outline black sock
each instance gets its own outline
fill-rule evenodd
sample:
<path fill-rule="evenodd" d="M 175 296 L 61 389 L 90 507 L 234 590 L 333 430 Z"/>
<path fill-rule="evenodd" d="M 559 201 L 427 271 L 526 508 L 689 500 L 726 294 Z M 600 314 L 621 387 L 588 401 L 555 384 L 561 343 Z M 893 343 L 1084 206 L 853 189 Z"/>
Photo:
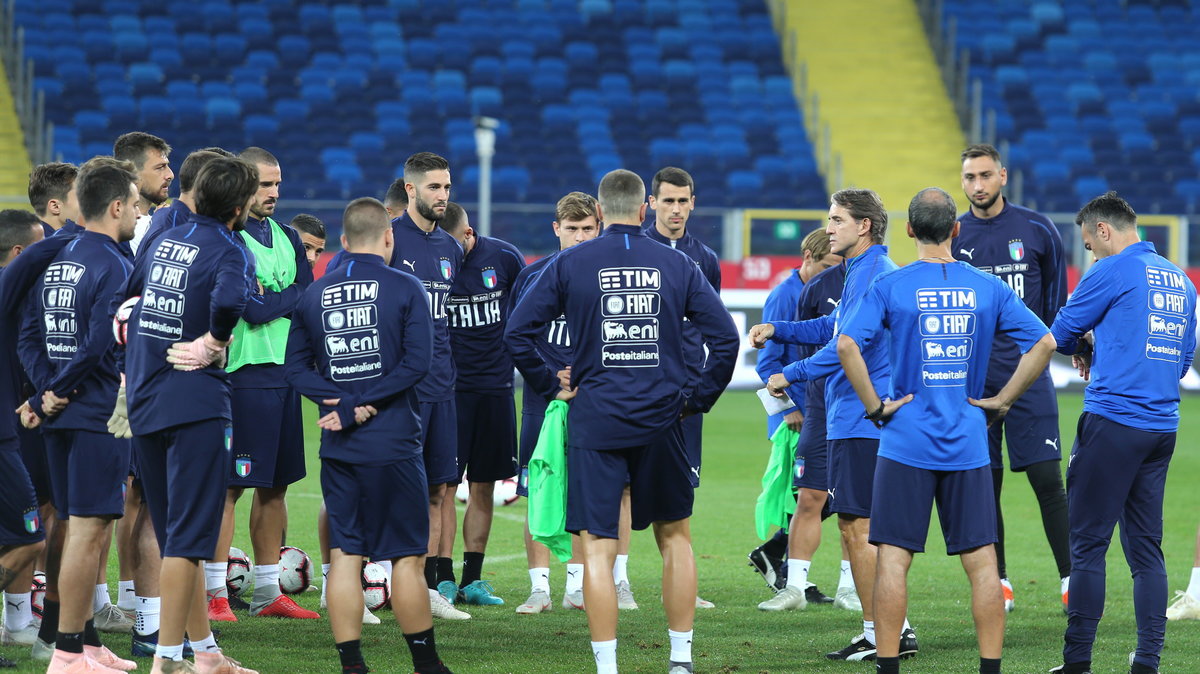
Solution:
<path fill-rule="evenodd" d="M 364 661 L 361 651 L 361 640 L 352 640 L 335 644 L 343 668 L 351 668 L 363 665 Z"/>
<path fill-rule="evenodd" d="M 899 674 L 900 670 L 899 661 L 899 656 L 895 657 L 876 657 L 876 674 Z"/>
<path fill-rule="evenodd" d="M 59 618 L 59 611 L 60 605 L 58 601 L 44 599 L 43 604 L 43 617 L 38 636 L 44 643 L 53 644 L 57 633 Z"/>
<path fill-rule="evenodd" d="M 1130 669 L 1130 674 L 1157 674 L 1158 670 L 1139 662 L 1133 662 Z"/>
<path fill-rule="evenodd" d="M 436 668 L 440 661 L 437 653 L 434 636 L 434 631 L 432 627 L 427 630 L 413 634 L 405 634 L 404 637 L 412 655 L 414 667 L 419 673 L 425 668 Z"/>
<path fill-rule="evenodd" d="M 61 650 L 68 653 L 83 653 L 84 640 L 84 636 L 83 632 L 75 633 L 64 633 L 60 632 L 56 634 L 55 645 L 56 650 Z"/>
<path fill-rule="evenodd" d="M 440 556 L 436 558 L 436 579 L 438 583 L 445 581 L 455 582 L 455 576 L 453 566 L 453 559 Z"/>
<path fill-rule="evenodd" d="M 424 573 L 428 588 L 432 589 L 436 589 L 437 583 L 437 557 L 426 557 Z"/>
<path fill-rule="evenodd" d="M 980 657 L 979 674 L 1001 674 L 1001 659 L 999 658 L 994 659 L 984 658 Z"/>
<path fill-rule="evenodd" d="M 84 636 L 84 645 L 98 647 L 102 645 L 96 629 L 94 625 L 94 620 L 90 619 L 85 623 Z"/>
<path fill-rule="evenodd" d="M 760 547 L 764 553 L 773 558 L 780 559 L 786 557 L 788 541 L 788 533 L 780 528 L 773 537 L 761 545 Z"/>
<path fill-rule="evenodd" d="M 485 553 L 481 552 L 464 552 L 463 557 L 462 584 L 464 587 L 475 581 L 480 580 L 482 567 Z"/>

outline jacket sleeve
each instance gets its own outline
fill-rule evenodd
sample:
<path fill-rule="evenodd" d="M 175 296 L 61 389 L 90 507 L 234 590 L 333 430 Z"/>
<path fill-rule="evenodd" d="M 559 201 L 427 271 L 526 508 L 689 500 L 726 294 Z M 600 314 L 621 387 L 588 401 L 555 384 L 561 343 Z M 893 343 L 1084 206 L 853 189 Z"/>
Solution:
<path fill-rule="evenodd" d="M 1094 328 L 1109 307 L 1111 300 L 1109 284 L 1102 279 L 1107 278 L 1109 266 L 1102 261 L 1095 264 L 1083 278 L 1066 304 L 1058 313 L 1051 327 L 1051 331 L 1057 343 L 1057 352 L 1073 356 L 1078 350 L 1078 339 Z"/>
<path fill-rule="evenodd" d="M 1042 272 L 1043 304 L 1042 311 L 1039 317 L 1044 323 L 1052 323 L 1059 310 L 1067 303 L 1067 266 L 1064 247 L 1056 225 L 1048 221 L 1046 234 L 1047 246 L 1039 263 Z"/>
<path fill-rule="evenodd" d="M 110 271 L 99 281 L 100 285 L 94 298 L 89 317 L 88 332 L 71 361 L 42 389 L 52 391 L 60 397 L 68 397 L 114 346 L 115 341 L 111 325 L 113 300 L 119 295 L 125 285 L 127 278 L 124 265 L 117 271 Z"/>
<path fill-rule="evenodd" d="M 559 259 L 546 264 L 537 280 L 529 284 L 514 306 L 505 331 L 505 342 L 516 366 L 534 392 L 548 400 L 553 399 L 560 388 L 556 373 L 537 350 L 537 338 L 544 333 L 545 326 L 563 313 L 563 297 L 557 271 Z"/>
<path fill-rule="evenodd" d="M 26 308 L 21 317 L 17 342 L 17 351 L 20 362 L 35 390 L 39 392 L 44 391 L 54 376 L 54 370 L 50 363 L 46 353 L 44 336 L 42 332 L 42 313 L 39 309 L 36 298 L 30 292 L 29 301 L 24 305 Z M 32 407 L 41 415 L 41 397 L 39 393 L 29 400 Z"/>
<path fill-rule="evenodd" d="M 316 368 L 316 358 L 311 345 L 311 340 L 306 324 L 303 307 L 297 309 L 290 326 L 285 359 L 285 377 L 290 385 L 295 388 L 297 392 L 319 404 L 326 399 L 344 399 L 349 395 L 319 374 Z"/>
<path fill-rule="evenodd" d="M 423 285 L 413 277 L 404 277 L 397 273 L 403 282 L 411 285 L 408 305 L 404 313 L 404 322 L 400 337 L 402 354 L 398 363 L 370 389 L 350 396 L 356 406 L 381 402 L 391 398 L 417 385 L 428 374 L 432 357 L 433 326 Z"/>
<path fill-rule="evenodd" d="M 787 355 L 788 350 L 784 343 L 769 339 L 766 344 L 758 353 L 756 365 L 756 373 L 765 384 L 771 376 L 782 372 L 784 366 L 790 362 Z M 763 322 L 786 321 L 796 316 L 797 306 L 789 306 L 788 293 L 772 293 L 768 297 L 763 309 Z M 787 394 L 797 407 L 803 409 L 806 393 L 806 386 L 801 382 L 788 387 Z"/>
<path fill-rule="evenodd" d="M 772 339 L 780 342 L 792 344 L 805 344 L 824 345 L 834 337 L 835 314 L 826 315 L 804 321 L 772 321 L 771 323 L 775 328 L 775 333 Z"/>
<path fill-rule="evenodd" d="M 216 272 L 216 281 L 210 302 L 210 320 L 209 331 L 216 340 L 225 341 L 229 339 L 238 320 L 247 306 L 248 291 L 246 280 L 253 272 L 253 266 L 249 263 L 249 258 L 241 247 L 234 245 L 221 257 Z"/>
<path fill-rule="evenodd" d="M 707 412 L 717 400 L 731 379 L 736 366 L 740 337 L 727 310 L 716 291 L 695 266 L 691 266 L 685 315 L 699 330 L 709 349 L 709 353 L 691 397 L 686 404 L 694 410 L 700 412 Z"/>

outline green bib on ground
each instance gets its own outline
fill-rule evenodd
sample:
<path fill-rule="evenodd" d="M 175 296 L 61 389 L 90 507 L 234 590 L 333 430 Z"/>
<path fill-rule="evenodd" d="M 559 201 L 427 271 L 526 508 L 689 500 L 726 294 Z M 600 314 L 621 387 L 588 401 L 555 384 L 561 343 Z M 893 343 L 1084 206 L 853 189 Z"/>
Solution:
<path fill-rule="evenodd" d="M 756 532 L 761 540 L 765 540 L 770 537 L 772 525 L 785 530 L 789 530 L 791 517 L 796 507 L 796 501 L 794 497 L 793 474 L 799 433 L 790 429 L 786 423 L 781 423 L 772 437 L 772 452 L 762 479 L 762 492 L 756 501 L 755 514 Z"/>
<path fill-rule="evenodd" d="M 536 445 L 528 466 L 528 521 L 531 537 L 548 548 L 560 561 L 565 562 L 571 557 L 571 535 L 565 531 L 567 502 L 567 471 L 566 448 L 568 403 L 556 399 L 548 405 Z"/>
<path fill-rule="evenodd" d="M 232 372 L 246 365 L 272 364 L 283 365 L 290 326 L 290 318 L 282 317 L 261 325 L 249 325 L 244 319 L 239 320 L 233 332 L 233 339 L 229 347 L 227 371 Z M 255 258 L 257 278 L 265 290 L 278 292 L 292 284 L 297 276 L 295 250 L 281 226 L 271 218 L 267 218 L 272 246 L 268 247 L 261 244 L 254 237 L 243 231 L 240 235 Z"/>

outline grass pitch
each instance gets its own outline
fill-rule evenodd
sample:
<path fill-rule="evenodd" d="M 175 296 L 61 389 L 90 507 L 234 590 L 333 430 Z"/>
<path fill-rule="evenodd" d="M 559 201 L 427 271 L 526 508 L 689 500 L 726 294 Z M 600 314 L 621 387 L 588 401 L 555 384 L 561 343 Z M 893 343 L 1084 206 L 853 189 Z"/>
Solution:
<path fill-rule="evenodd" d="M 762 409 L 752 392 L 729 392 L 706 418 L 704 480 L 697 494 L 693 531 L 702 596 L 717 604 L 717 609 L 697 612 L 694 655 L 697 672 L 874 672 L 873 664 L 827 662 L 822 654 L 843 646 L 861 631 L 861 615 L 824 606 L 780 614 L 760 613 L 755 605 L 770 595 L 760 578 L 746 564 L 746 553 L 758 543 L 753 531 L 753 507 L 768 452 Z M 518 616 L 512 611 L 529 593 L 522 537 L 524 501 L 498 509 L 483 573 L 508 604 L 497 607 L 468 607 L 472 620 L 435 622 L 437 642 L 444 661 L 456 672 L 594 672 L 585 614 L 560 608 L 565 569 L 557 564 L 550 571 L 555 610 L 538 616 Z M 1023 674 L 1043 672 L 1060 662 L 1064 617 L 1061 610 L 1056 571 L 1044 537 L 1034 496 L 1021 475 L 1008 475 L 1004 495 L 1009 571 L 1016 593 L 1016 610 L 1008 616 L 1003 670 Z M 917 556 L 910 575 L 910 618 L 920 637 L 920 656 L 904 663 L 905 672 L 975 672 L 977 659 L 967 583 L 957 559 L 946 556 L 935 516 L 926 554 Z M 265 673 L 338 672 L 339 666 L 327 620 L 289 621 L 250 618 L 239 613 L 240 622 L 220 624 L 222 646 L 235 658 Z M 663 672 L 669 648 L 659 585 L 660 561 L 650 532 L 635 532 L 629 565 L 633 589 L 641 609 L 620 613 L 618 659 L 623 672 Z M 1200 504 L 1200 457 L 1192 450 L 1200 434 L 1200 397 L 1184 398 L 1179 439 L 1167 486 L 1164 546 L 1172 590 L 1185 588 L 1189 576 Z M 1131 597 L 1131 581 L 1118 540 L 1109 553 L 1108 600 L 1094 655 L 1095 672 L 1124 672 L 1136 639 Z M 311 422 L 307 432 L 309 476 L 290 490 L 288 543 L 303 548 L 319 564 L 315 518 L 320 502 L 316 431 Z M 411 660 L 391 613 L 384 611 L 382 625 L 363 627 L 363 651 L 375 672 L 411 672 Z M 1200 622 L 1171 622 L 1168 627 L 1162 672 L 1200 672 Z M 814 560 L 810 579 L 831 594 L 837 583 L 839 552 L 836 525 L 830 520 L 823 529 L 823 543 Z M 1081 403 L 1079 394 L 1059 394 L 1063 447 L 1070 448 Z M 235 546 L 248 550 L 249 498 L 240 509 Z M 42 672 L 23 649 L 4 647 L 0 653 L 21 660 L 17 672 Z M 128 654 L 128 636 L 105 635 L 104 642 L 119 654 Z M 319 595 L 313 592 L 299 597 L 301 605 L 317 610 Z M 116 578 L 116 555 L 112 555 L 110 578 Z M 150 661 L 142 661 L 138 671 L 149 671 Z"/>

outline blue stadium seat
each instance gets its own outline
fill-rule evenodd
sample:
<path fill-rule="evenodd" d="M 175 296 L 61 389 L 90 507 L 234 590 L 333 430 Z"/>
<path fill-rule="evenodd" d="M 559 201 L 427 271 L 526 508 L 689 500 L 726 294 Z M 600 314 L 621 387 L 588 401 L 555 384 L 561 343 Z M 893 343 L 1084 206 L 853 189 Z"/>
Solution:
<path fill-rule="evenodd" d="M 243 122 L 244 142 L 246 146 L 266 146 L 276 144 L 281 127 L 280 123 L 273 115 L 253 114 L 247 116 Z"/>
<path fill-rule="evenodd" d="M 221 127 L 239 125 L 242 111 L 240 103 L 235 98 L 215 97 L 209 97 L 206 104 L 207 123 L 210 130 Z"/>

